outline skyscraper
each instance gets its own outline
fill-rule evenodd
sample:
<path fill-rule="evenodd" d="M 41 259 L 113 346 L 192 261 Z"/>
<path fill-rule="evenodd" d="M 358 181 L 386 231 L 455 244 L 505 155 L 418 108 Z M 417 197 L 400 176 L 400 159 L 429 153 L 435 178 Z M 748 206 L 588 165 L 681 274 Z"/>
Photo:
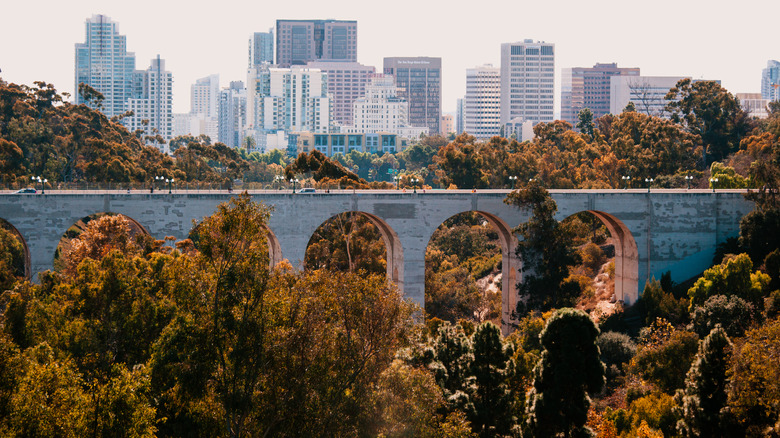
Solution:
<path fill-rule="evenodd" d="M 147 70 L 134 72 L 134 96 L 127 100 L 126 109 L 133 112 L 132 116 L 124 118 L 123 122 L 130 131 L 142 130 L 145 136 L 153 137 L 160 136 L 166 144 L 172 137 L 173 131 L 172 100 L 172 73 L 165 70 L 165 61 L 158 56 L 152 60 L 150 66 Z M 156 145 L 162 150 L 165 146 L 157 141 Z M 155 141 L 147 141 L 152 145 Z"/>
<path fill-rule="evenodd" d="M 270 64 L 274 62 L 274 51 L 273 53 L 274 42 L 273 29 L 269 29 L 269 32 L 255 32 L 249 42 L 249 68 L 254 67 L 266 62 Z"/>
<path fill-rule="evenodd" d="M 219 91 L 218 99 L 219 103 L 218 108 L 218 141 L 230 147 L 237 148 L 242 146 L 243 140 L 243 133 L 247 123 L 246 112 L 247 95 L 246 90 L 242 81 L 232 81 L 229 88 Z"/>
<path fill-rule="evenodd" d="M 371 82 L 366 88 L 365 96 L 358 99 L 354 102 L 354 120 L 352 128 L 347 132 L 370 133 L 387 133 L 396 134 L 406 138 L 417 138 L 422 133 L 428 134 L 428 127 L 415 127 L 409 125 L 409 105 L 407 101 L 397 96 L 397 89 L 393 75 L 387 74 L 376 74 L 371 76 Z"/>
<path fill-rule="evenodd" d="M 219 75 L 215 74 L 202 78 L 196 80 L 196 83 L 191 86 L 191 114 L 200 114 L 207 118 L 216 118 L 219 98 Z"/>
<path fill-rule="evenodd" d="M 343 126 L 351 125 L 353 120 L 353 104 L 355 100 L 365 95 L 367 86 L 370 80 L 370 76 L 375 73 L 375 67 L 367 66 L 354 62 L 324 61 L 313 61 L 308 63 L 308 67 L 319 69 L 327 74 L 327 81 L 328 91 L 332 97 L 332 121 Z"/>
<path fill-rule="evenodd" d="M 500 108 L 501 92 L 500 69 L 489 64 L 466 70 L 466 94 L 464 100 L 463 128 L 465 132 L 479 139 L 486 139 L 500 134 Z"/>
<path fill-rule="evenodd" d="M 555 47 L 553 43 L 535 42 L 529 38 L 522 42 L 501 44 L 501 108 L 500 121 L 502 125 L 519 117 L 534 124 L 541 122 L 552 122 L 554 118 L 554 89 Z"/>
<path fill-rule="evenodd" d="M 133 53 L 128 53 L 126 49 L 126 36 L 118 34 L 118 25 L 105 15 L 94 15 L 86 21 L 86 38 L 85 43 L 76 43 L 75 48 L 75 104 L 81 104 L 85 102 L 78 92 L 80 82 L 88 85 L 104 95 L 101 110 L 106 116 L 110 117 L 124 113 L 127 100 L 131 97 L 133 73 L 135 69 L 135 57 Z"/>
<path fill-rule="evenodd" d="M 304 65 L 310 61 L 321 60 L 344 61 L 357 62 L 357 21 L 329 20 L 277 20 L 276 25 L 277 36 L 276 63 L 279 67 L 288 67 L 292 65 Z"/>
<path fill-rule="evenodd" d="M 780 62 L 775 60 L 769 60 L 766 67 L 762 72 L 762 77 L 761 90 L 762 98 L 772 101 L 773 100 L 780 100 Z"/>
<path fill-rule="evenodd" d="M 384 73 L 394 75 L 399 89 L 398 97 L 406 100 L 409 104 L 409 123 L 413 126 L 424 126 L 429 128 L 430 134 L 440 134 L 441 104 L 441 58 L 435 57 L 386 57 L 384 61 Z"/>
<path fill-rule="evenodd" d="M 603 64 L 598 62 L 591 68 L 576 67 L 562 69 L 561 118 L 575 126 L 578 121 L 579 112 L 585 108 L 591 109 L 594 119 L 602 116 L 610 112 L 610 78 L 614 76 L 639 76 L 640 68 L 619 68 L 616 63 Z"/>

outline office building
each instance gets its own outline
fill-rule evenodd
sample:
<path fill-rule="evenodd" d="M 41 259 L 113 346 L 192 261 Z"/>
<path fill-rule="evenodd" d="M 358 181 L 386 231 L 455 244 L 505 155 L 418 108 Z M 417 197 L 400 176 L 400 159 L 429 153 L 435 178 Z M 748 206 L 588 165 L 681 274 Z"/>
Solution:
<path fill-rule="evenodd" d="M 365 95 L 367 86 L 370 80 L 370 76 L 375 73 L 375 67 L 367 66 L 354 62 L 326 61 L 312 61 L 307 64 L 308 67 L 318 69 L 327 74 L 327 87 L 331 100 L 332 114 L 332 123 L 344 126 L 351 125 L 353 121 L 353 104 L 355 100 Z"/>
<path fill-rule="evenodd" d="M 640 68 L 619 68 L 616 63 L 598 63 L 590 68 L 578 67 L 562 69 L 561 114 L 561 118 L 574 126 L 578 123 L 578 116 L 581 109 L 588 108 L 593 114 L 594 119 L 610 113 L 610 92 L 611 76 L 640 76 Z"/>
<path fill-rule="evenodd" d="M 356 100 L 353 105 L 353 122 L 351 127 L 347 127 L 343 132 L 364 133 L 377 133 L 382 132 L 400 135 L 405 138 L 416 138 L 423 134 L 428 134 L 428 126 L 418 127 L 410 126 L 409 119 L 409 102 L 397 96 L 397 88 L 393 76 L 388 74 L 376 74 L 371 76 L 371 82 L 366 88 L 366 96 Z"/>
<path fill-rule="evenodd" d="M 125 110 L 134 112 L 132 116 L 125 117 L 122 122 L 131 132 L 141 130 L 147 143 L 157 146 L 164 152 L 166 143 L 173 137 L 172 92 L 173 81 L 171 72 L 165 70 L 165 61 L 158 56 L 151 61 L 150 67 L 143 71 L 135 71 L 133 77 L 133 96 L 127 100 Z"/>
<path fill-rule="evenodd" d="M 272 68 L 266 64 L 257 68 L 249 69 L 247 88 L 247 126 L 258 142 L 260 148 L 264 141 L 263 135 L 279 131 L 294 132 L 328 132 L 330 125 L 330 101 L 328 94 L 326 74 L 318 69 L 300 66 L 293 66 L 289 68 Z"/>
<path fill-rule="evenodd" d="M 324 60 L 357 62 L 357 21 L 329 20 L 277 20 L 276 25 L 276 63 L 278 67 L 288 67 L 292 65 L 305 65 L 308 61 Z"/>
<path fill-rule="evenodd" d="M 555 60 L 555 44 L 535 41 L 527 39 L 522 42 L 512 43 L 505 43 L 501 45 L 501 101 L 500 124 L 505 124 L 518 117 L 535 125 L 540 122 L 552 122 L 554 118 L 554 82 Z"/>
<path fill-rule="evenodd" d="M 770 100 L 763 98 L 761 93 L 737 93 L 735 96 L 739 101 L 742 108 L 748 115 L 748 117 L 753 117 L 761 119 L 767 118 L 769 114 L 768 107 Z"/>
<path fill-rule="evenodd" d="M 464 122 L 465 112 L 465 99 L 459 98 L 457 100 L 456 107 L 455 128 L 456 136 L 464 132 L 465 120 Z"/>
<path fill-rule="evenodd" d="M 462 130 L 478 139 L 487 139 L 500 134 L 501 84 L 500 69 L 489 64 L 466 70 L 466 94 L 464 98 L 464 126 Z"/>
<path fill-rule="evenodd" d="M 394 75 L 399 91 L 397 96 L 409 102 L 409 124 L 413 126 L 425 126 L 429 128 L 430 134 L 440 134 L 441 102 L 441 89 L 442 83 L 441 58 L 435 57 L 388 57 L 384 59 L 384 73 Z"/>
<path fill-rule="evenodd" d="M 269 32 L 255 32 L 249 41 L 249 54 L 248 67 L 250 68 L 261 65 L 263 62 L 271 64 L 274 62 L 274 40 L 273 29 L 269 29 Z"/>
<path fill-rule="evenodd" d="M 761 94 L 763 98 L 772 101 L 776 101 L 780 100 L 780 61 L 770 60 L 767 64 L 767 68 L 763 69 L 762 73 Z"/>
<path fill-rule="evenodd" d="M 242 81 L 232 81 L 229 88 L 220 90 L 218 98 L 219 103 L 218 108 L 218 141 L 230 147 L 236 148 L 243 147 L 244 131 L 247 124 L 246 111 L 247 103 L 246 90 Z"/>
<path fill-rule="evenodd" d="M 441 118 L 441 122 L 440 126 L 442 136 L 447 136 L 455 132 L 454 122 L 454 118 L 452 114 L 443 114 Z"/>
<path fill-rule="evenodd" d="M 219 75 L 214 74 L 197 80 L 191 87 L 191 114 L 200 114 L 207 118 L 214 118 L 217 116 L 219 85 Z"/>
<path fill-rule="evenodd" d="M 685 78 L 677 76 L 611 76 L 610 81 L 610 114 L 620 114 L 630 102 L 633 102 L 636 111 L 648 115 L 660 117 L 669 117 L 665 109 L 668 102 L 665 98 L 670 89 L 676 85 L 678 81 Z"/>
<path fill-rule="evenodd" d="M 337 153 L 346 154 L 353 150 L 371 153 L 395 153 L 404 150 L 409 144 L 408 140 L 395 134 L 385 133 L 358 133 L 346 134 L 340 133 L 320 134 L 306 132 L 295 134 L 290 138 L 294 138 L 297 146 L 295 154 L 306 153 L 316 150 L 330 157 Z"/>
<path fill-rule="evenodd" d="M 132 80 L 135 67 L 135 55 L 126 51 L 126 36 L 118 34 L 118 24 L 105 15 L 94 15 L 86 21 L 86 38 L 85 43 L 76 43 L 75 48 L 75 104 L 81 104 L 86 103 L 78 91 L 80 82 L 88 85 L 101 93 L 104 97 L 100 110 L 109 117 L 125 113 L 127 100 L 131 97 L 132 89 Z M 96 108 L 95 104 L 91 102 L 90 107 Z"/>

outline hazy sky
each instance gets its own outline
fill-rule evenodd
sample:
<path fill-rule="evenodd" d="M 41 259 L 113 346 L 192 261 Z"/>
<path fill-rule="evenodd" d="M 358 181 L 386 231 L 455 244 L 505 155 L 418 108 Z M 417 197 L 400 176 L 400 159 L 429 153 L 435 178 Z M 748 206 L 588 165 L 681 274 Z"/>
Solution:
<path fill-rule="evenodd" d="M 156 0 L 40 0 L 3 0 L 0 9 L 0 75 L 5 81 L 28 84 L 40 79 L 54 84 L 59 91 L 74 92 L 74 44 L 85 40 L 85 20 L 94 14 L 106 14 L 119 24 L 119 32 L 127 36 L 128 50 L 136 54 L 136 68 L 144 70 L 159 52 L 174 77 L 174 112 L 189 112 L 189 87 L 198 78 L 217 73 L 224 88 L 233 80 L 246 80 L 248 40 L 253 31 L 268 31 L 278 19 L 341 19 L 358 21 L 358 62 L 381 69 L 384 56 L 433 56 L 443 58 L 443 111 L 452 112 L 465 91 L 465 69 L 484 64 L 500 65 L 500 43 L 532 39 L 556 43 L 556 102 L 560 93 L 560 68 L 588 67 L 598 62 L 617 62 L 620 67 L 640 67 L 642 75 L 676 75 L 719 80 L 731 92 L 760 92 L 760 75 L 768 59 L 780 59 L 780 35 L 777 21 L 780 16 L 780 0 L 658 0 L 642 2 L 631 0 L 438 1 L 412 0 L 368 1 L 274 0 L 250 1 L 224 0 L 207 2 Z"/>

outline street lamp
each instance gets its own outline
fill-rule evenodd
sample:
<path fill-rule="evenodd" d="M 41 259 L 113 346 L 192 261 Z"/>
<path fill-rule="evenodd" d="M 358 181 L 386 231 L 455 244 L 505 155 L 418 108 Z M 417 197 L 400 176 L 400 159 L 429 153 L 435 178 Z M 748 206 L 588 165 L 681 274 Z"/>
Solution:
<path fill-rule="evenodd" d="M 396 190 L 398 190 L 398 186 L 399 178 L 398 176 L 393 176 L 393 181 L 395 182 Z"/>
<path fill-rule="evenodd" d="M 687 189 L 690 189 L 690 185 L 694 177 L 690 175 L 687 175 L 683 178 L 685 178 L 687 185 Z"/>
<path fill-rule="evenodd" d="M 622 176 L 621 178 L 624 182 L 625 187 L 623 188 L 627 189 L 629 187 L 630 183 L 631 176 Z"/>
<path fill-rule="evenodd" d="M 172 178 L 170 179 L 166 179 L 165 182 L 168 183 L 169 187 L 169 194 L 173 193 L 172 192 L 172 184 L 174 183 L 174 179 Z"/>
<path fill-rule="evenodd" d="M 645 181 L 647 185 L 648 192 L 650 192 L 650 185 L 653 183 L 654 179 L 652 178 L 645 178 Z"/>
<path fill-rule="evenodd" d="M 409 179 L 411 180 L 410 181 L 413 185 L 413 192 L 416 193 L 416 187 L 417 183 L 421 180 L 417 179 L 419 178 L 413 177 Z"/>
<path fill-rule="evenodd" d="M 281 181 L 285 180 L 283 179 L 285 178 L 280 175 L 276 175 L 274 178 L 274 183 L 277 183 L 278 189 L 279 190 L 281 190 Z"/>
<path fill-rule="evenodd" d="M 159 182 L 159 184 L 163 184 L 163 182 L 167 179 L 163 176 L 155 176 L 155 181 Z M 157 184 L 154 184 L 153 187 L 154 188 Z"/>
<path fill-rule="evenodd" d="M 510 188 L 514 188 L 517 180 L 519 178 L 516 176 L 509 176 L 508 178 L 510 181 Z"/>
<path fill-rule="evenodd" d="M 294 195 L 295 191 L 295 184 L 300 181 L 296 178 L 294 179 L 290 179 L 289 181 L 293 186 L 292 192 Z"/>
<path fill-rule="evenodd" d="M 717 177 L 715 178 L 710 178 L 710 182 L 712 187 L 712 191 L 715 192 L 717 183 L 718 183 L 718 179 Z"/>
<path fill-rule="evenodd" d="M 34 185 L 37 180 L 37 183 L 41 184 L 41 194 L 45 194 L 45 185 L 48 181 L 47 179 L 43 179 L 39 176 L 32 176 L 31 178 L 33 182 Z"/>

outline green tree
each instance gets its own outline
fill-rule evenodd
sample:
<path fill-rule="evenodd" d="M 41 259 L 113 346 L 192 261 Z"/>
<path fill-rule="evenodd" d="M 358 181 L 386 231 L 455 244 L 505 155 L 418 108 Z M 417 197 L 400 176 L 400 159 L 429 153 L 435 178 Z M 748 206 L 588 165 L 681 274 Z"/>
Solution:
<path fill-rule="evenodd" d="M 514 414 L 514 394 L 509 384 L 515 370 L 513 358 L 514 350 L 512 345 L 505 345 L 502 341 L 500 330 L 495 324 L 488 322 L 478 326 L 472 337 L 474 359 L 470 365 L 470 372 L 474 376 L 475 390 L 470 398 L 474 408 L 474 413 L 471 419 L 472 429 L 484 437 L 506 436 L 510 434 L 518 422 L 518 418 Z"/>
<path fill-rule="evenodd" d="M 595 126 L 593 119 L 593 115 L 592 111 L 588 108 L 583 108 L 578 115 L 578 121 L 576 127 L 580 132 L 587 135 L 591 138 L 593 137 Z"/>
<path fill-rule="evenodd" d="M 697 306 L 692 314 L 692 328 L 699 336 L 703 338 L 709 334 L 715 327 L 720 326 L 725 333 L 731 337 L 742 337 L 752 324 L 756 317 L 756 312 L 752 305 L 735 295 L 728 296 L 720 295 L 713 295 L 701 306 Z"/>
<path fill-rule="evenodd" d="M 736 151 L 742 137 L 747 132 L 748 126 L 746 121 L 747 117 L 738 100 L 715 81 L 699 81 L 693 82 L 689 77 L 679 81 L 666 95 L 667 104 L 666 109 L 672 114 L 672 121 L 684 124 L 691 133 L 699 135 L 707 148 L 706 152 L 711 159 L 722 160 L 730 153 Z"/>
<path fill-rule="evenodd" d="M 15 234 L 7 229 L 0 220 L 0 291 L 11 289 L 13 285 L 25 277 L 25 260 L 24 247 Z"/>
<path fill-rule="evenodd" d="M 630 369 L 632 374 L 636 375 L 653 384 L 662 391 L 668 394 L 673 394 L 675 390 L 681 388 L 684 384 L 685 372 L 689 369 L 697 350 L 698 338 L 694 333 L 683 330 L 677 330 L 666 320 L 659 319 L 649 327 L 643 330 L 641 339 L 637 349 L 637 353 L 630 363 Z"/>
<path fill-rule="evenodd" d="M 732 348 L 732 344 L 724 329 L 716 327 L 700 342 L 697 355 L 686 377 L 685 389 L 677 391 L 676 398 L 681 419 L 677 423 L 679 433 L 685 437 L 720 437 L 733 436 L 726 426 L 729 422 L 723 418 L 723 410 L 727 402 L 727 393 L 729 362 Z"/>
<path fill-rule="evenodd" d="M 518 286 L 521 296 L 527 297 L 527 309 L 546 310 L 573 305 L 581 292 L 579 284 L 575 281 L 568 280 L 569 268 L 579 263 L 578 253 L 571 245 L 573 234 L 570 223 L 560 223 L 553 217 L 558 208 L 555 202 L 546 190 L 535 182 L 523 189 L 510 193 L 505 202 L 511 205 L 532 210 L 533 215 L 527 222 L 518 226 L 514 231 L 520 234 L 523 238 L 516 249 L 523 260 L 523 281 Z M 521 308 L 519 303 L 517 311 L 521 316 L 526 310 Z"/>
<path fill-rule="evenodd" d="M 588 394 L 599 392 L 604 386 L 604 365 L 599 358 L 599 350 L 596 342 L 599 331 L 588 315 L 579 310 L 563 309 L 558 311 L 549 319 L 541 337 L 543 349 L 541 358 L 534 370 L 534 377 L 533 387 L 527 397 L 527 411 L 529 428 L 533 436 L 562 436 L 566 437 L 587 436 L 591 431 L 585 427 L 590 401 Z"/>
<path fill-rule="evenodd" d="M 763 309 L 763 300 L 769 291 L 768 287 L 770 280 L 769 276 L 759 271 L 753 272 L 753 264 L 750 257 L 746 254 L 739 254 L 707 270 L 703 274 L 688 291 L 690 301 L 689 310 L 694 310 L 696 306 L 703 305 L 709 297 L 716 295 L 734 295 L 750 303 L 759 309 Z"/>

